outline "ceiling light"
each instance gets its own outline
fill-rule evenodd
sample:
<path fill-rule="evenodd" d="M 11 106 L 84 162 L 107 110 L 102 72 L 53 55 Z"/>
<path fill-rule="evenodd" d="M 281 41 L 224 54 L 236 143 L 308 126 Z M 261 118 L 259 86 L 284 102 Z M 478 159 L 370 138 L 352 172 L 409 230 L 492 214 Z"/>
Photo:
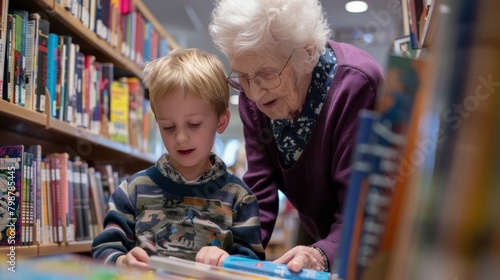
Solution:
<path fill-rule="evenodd" d="M 346 3 L 345 7 L 348 12 L 355 13 L 361 13 L 367 11 L 368 7 L 367 3 L 364 1 L 351 1 L 347 3 Z"/>

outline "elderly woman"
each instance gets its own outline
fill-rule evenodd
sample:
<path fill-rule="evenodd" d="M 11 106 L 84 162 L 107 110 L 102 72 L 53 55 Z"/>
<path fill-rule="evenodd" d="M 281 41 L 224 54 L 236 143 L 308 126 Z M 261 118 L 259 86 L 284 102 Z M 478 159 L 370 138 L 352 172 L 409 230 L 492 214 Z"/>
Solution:
<path fill-rule="evenodd" d="M 292 272 L 306 268 L 328 271 L 338 250 L 342 223 L 342 213 L 350 171 L 351 155 L 357 131 L 358 112 L 363 108 L 373 109 L 378 87 L 384 76 L 383 70 L 370 55 L 354 46 L 329 40 L 331 33 L 325 18 L 320 2 L 316 0 L 219 0 L 213 12 L 209 30 L 215 44 L 230 59 L 231 67 L 228 83 L 239 92 L 239 112 L 243 123 L 248 165 L 244 180 L 258 197 L 261 220 L 261 237 L 265 247 L 270 239 L 278 213 L 278 190 L 282 191 L 298 211 L 301 224 L 313 240 L 309 246 L 296 246 L 274 262 L 287 263 Z"/>

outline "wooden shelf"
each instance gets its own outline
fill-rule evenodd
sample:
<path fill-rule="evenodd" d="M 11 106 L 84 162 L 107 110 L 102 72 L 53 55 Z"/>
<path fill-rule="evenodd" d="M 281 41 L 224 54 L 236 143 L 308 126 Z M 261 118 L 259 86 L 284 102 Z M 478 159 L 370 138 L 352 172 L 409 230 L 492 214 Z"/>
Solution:
<path fill-rule="evenodd" d="M 41 256 L 57 254 L 72 253 L 90 253 L 91 249 L 92 241 L 90 240 L 88 241 L 73 242 L 66 244 L 44 244 L 29 246 L 18 246 L 14 247 L 16 256 L 21 258 Z M 9 247 L 0 247 L 0 254 L 5 256 L 7 254 L 11 251 Z"/>
<path fill-rule="evenodd" d="M 16 250 L 12 251 L 15 253 L 16 260 L 18 258 L 23 258 L 34 257 L 38 256 L 38 248 L 37 244 L 32 246 L 15 246 L 14 249 Z M 5 256 L 11 252 L 11 248 L 10 246 L 4 246 L 0 247 L 0 255 Z"/>
<path fill-rule="evenodd" d="M 0 124 L 5 125 L 12 127 L 17 130 L 21 131 L 25 130 L 25 126 L 36 126 L 45 127 L 47 122 L 47 115 L 42 113 L 41 113 L 15 105 L 4 100 L 0 98 L 0 104 L 1 112 L 7 119 L 0 118 Z"/>
<path fill-rule="evenodd" d="M 40 256 L 57 254 L 70 253 L 83 253 L 90 252 L 91 250 L 92 241 L 91 240 L 87 241 L 73 242 L 66 244 L 43 244 L 39 245 L 39 250 L 38 255 Z"/>

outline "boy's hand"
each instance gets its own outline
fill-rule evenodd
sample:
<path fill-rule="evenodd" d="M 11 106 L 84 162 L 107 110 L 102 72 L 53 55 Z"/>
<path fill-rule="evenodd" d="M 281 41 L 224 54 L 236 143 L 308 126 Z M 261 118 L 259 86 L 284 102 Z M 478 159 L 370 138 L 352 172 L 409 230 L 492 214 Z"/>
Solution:
<path fill-rule="evenodd" d="M 148 269 L 148 266 L 149 256 L 145 250 L 139 247 L 135 247 L 125 255 L 119 256 L 115 264 L 119 267 L 136 267 L 146 269 Z"/>
<path fill-rule="evenodd" d="M 215 246 L 205 246 L 200 249 L 200 250 L 197 254 L 195 260 L 197 262 L 203 263 L 211 265 L 222 266 L 222 265 L 224 261 L 229 255 L 227 252 Z"/>

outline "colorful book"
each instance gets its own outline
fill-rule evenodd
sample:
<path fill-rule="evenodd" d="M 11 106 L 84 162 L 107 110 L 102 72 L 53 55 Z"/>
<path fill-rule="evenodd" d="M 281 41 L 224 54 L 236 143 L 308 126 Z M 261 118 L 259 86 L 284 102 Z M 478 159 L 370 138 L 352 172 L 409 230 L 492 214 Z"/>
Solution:
<path fill-rule="evenodd" d="M 284 279 L 265 275 L 247 272 L 239 270 L 215 266 L 197 262 L 182 259 L 174 257 L 158 256 L 151 256 L 148 265 L 151 268 L 156 270 L 156 274 L 164 277 L 168 279 L 172 278 L 176 279 L 180 277 L 183 279 L 208 279 L 229 280 L 240 279 L 271 280 Z"/>
<path fill-rule="evenodd" d="M 14 103 L 20 106 L 24 107 L 24 96 L 21 96 L 21 84 L 20 77 L 22 66 L 23 61 L 22 48 L 22 42 L 24 42 L 24 38 L 22 37 L 23 27 L 23 20 L 21 16 L 16 13 L 11 14 L 13 21 L 13 55 L 12 57 L 14 72 L 12 72 L 13 78 L 14 99 Z"/>
<path fill-rule="evenodd" d="M 1 217 L 3 222 L 0 225 L 0 246 L 15 246 L 21 244 L 22 230 L 22 193 L 23 163 L 24 145 L 15 145 L 13 146 L 0 146 L 0 199 L 6 207 L 0 207 Z"/>
<path fill-rule="evenodd" d="M 226 258 L 223 263 L 223 268 L 228 268 L 240 271 L 248 272 L 252 273 L 265 275 L 287 279 L 293 279 L 300 280 L 305 279 L 330 280 L 330 273 L 309 269 L 302 269 L 300 272 L 296 273 L 289 270 L 286 264 L 277 264 L 270 261 L 264 261 L 231 255 Z"/>
<path fill-rule="evenodd" d="M 128 143 L 128 131 L 129 109 L 129 92 L 128 83 L 121 81 L 113 81 L 111 88 L 110 116 L 110 127 L 109 125 L 110 139 L 115 141 L 126 144 Z"/>

